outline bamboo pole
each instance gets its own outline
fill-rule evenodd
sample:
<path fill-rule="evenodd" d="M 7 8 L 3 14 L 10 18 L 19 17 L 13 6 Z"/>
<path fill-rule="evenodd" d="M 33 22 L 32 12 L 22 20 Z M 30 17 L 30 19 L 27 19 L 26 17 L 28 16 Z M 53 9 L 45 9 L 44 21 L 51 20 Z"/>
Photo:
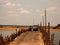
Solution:
<path fill-rule="evenodd" d="M 50 22 L 48 22 L 48 44 L 50 45 Z"/>
<path fill-rule="evenodd" d="M 46 30 L 46 21 L 47 23 L 46 18 L 46 7 L 45 10 L 45 32 Z"/>

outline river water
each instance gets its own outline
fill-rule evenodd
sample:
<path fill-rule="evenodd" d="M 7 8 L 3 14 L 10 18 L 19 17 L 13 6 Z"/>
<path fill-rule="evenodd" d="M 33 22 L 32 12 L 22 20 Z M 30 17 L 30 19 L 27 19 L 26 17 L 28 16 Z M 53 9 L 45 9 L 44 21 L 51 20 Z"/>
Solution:
<path fill-rule="evenodd" d="M 54 34 L 52 33 L 56 34 L 54 36 L 54 44 L 59 45 L 60 35 L 60 31 L 51 31 L 50 34 Z M 14 30 L 8 30 L 10 31 L 6 30 L 0 30 L 0 34 L 4 35 L 2 36 L 4 37 L 8 35 L 12 35 L 10 34 L 15 33 L 17 32 Z"/>
<path fill-rule="evenodd" d="M 59 45 L 60 35 L 60 31 L 52 31 L 51 30 L 50 35 L 54 33 L 54 43 L 55 45 Z"/>

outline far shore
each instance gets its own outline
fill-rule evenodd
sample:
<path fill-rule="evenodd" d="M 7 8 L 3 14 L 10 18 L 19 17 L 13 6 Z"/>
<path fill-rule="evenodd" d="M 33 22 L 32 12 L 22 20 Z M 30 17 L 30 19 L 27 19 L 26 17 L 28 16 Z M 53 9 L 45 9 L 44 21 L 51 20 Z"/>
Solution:
<path fill-rule="evenodd" d="M 0 30 L 25 30 L 29 28 L 27 27 L 22 27 L 18 28 L 14 27 L 3 27 L 1 28 L 0 26 Z M 51 31 L 60 31 L 60 29 L 54 29 L 50 28 Z"/>
<path fill-rule="evenodd" d="M 60 29 L 54 29 L 50 28 L 50 31 L 60 31 Z"/>

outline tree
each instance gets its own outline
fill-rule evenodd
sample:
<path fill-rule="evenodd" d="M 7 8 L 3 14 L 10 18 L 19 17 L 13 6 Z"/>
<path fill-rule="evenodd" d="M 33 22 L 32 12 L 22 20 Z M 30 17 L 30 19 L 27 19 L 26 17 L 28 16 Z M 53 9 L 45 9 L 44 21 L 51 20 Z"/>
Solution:
<path fill-rule="evenodd" d="M 60 24 L 56 25 L 59 26 L 60 26 Z"/>

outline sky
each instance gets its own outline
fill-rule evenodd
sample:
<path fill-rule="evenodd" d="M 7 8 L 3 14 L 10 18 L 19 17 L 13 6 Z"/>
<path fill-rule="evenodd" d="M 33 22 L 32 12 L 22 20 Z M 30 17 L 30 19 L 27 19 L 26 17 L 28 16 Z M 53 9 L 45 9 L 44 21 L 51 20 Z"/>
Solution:
<path fill-rule="evenodd" d="M 44 13 L 46 7 L 47 22 L 47 23 L 50 22 L 51 26 L 57 26 L 55 25 L 60 24 L 60 0 L 0 0 L 0 24 L 5 25 L 29 25 L 36 24 L 40 24 L 40 22 L 44 22 L 42 20 L 42 16 L 44 16 Z"/>

